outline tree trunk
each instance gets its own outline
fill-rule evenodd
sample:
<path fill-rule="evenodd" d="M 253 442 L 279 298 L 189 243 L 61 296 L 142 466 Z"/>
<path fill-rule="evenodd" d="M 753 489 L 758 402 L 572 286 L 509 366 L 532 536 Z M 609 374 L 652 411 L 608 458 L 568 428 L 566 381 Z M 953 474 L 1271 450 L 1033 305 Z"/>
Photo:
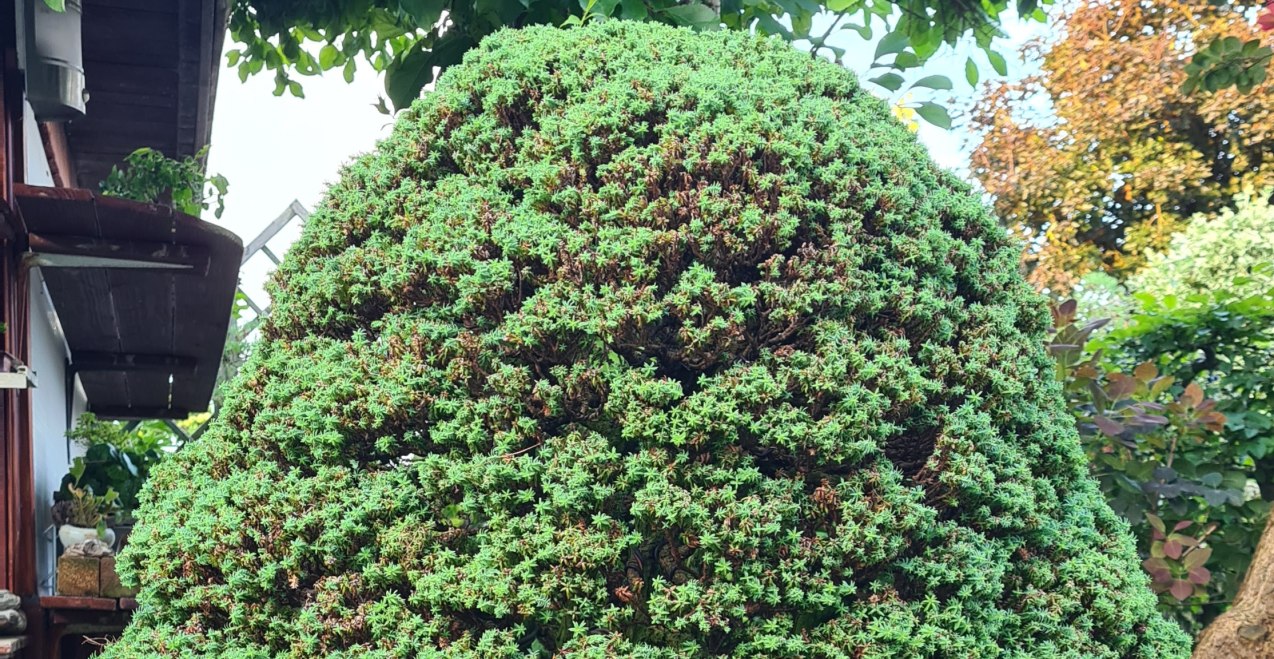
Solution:
<path fill-rule="evenodd" d="M 1271 515 L 1256 550 L 1255 555 L 1232 606 L 1205 629 L 1200 635 L 1192 659 L 1230 659 L 1235 658 L 1274 659 L 1274 515 Z"/>

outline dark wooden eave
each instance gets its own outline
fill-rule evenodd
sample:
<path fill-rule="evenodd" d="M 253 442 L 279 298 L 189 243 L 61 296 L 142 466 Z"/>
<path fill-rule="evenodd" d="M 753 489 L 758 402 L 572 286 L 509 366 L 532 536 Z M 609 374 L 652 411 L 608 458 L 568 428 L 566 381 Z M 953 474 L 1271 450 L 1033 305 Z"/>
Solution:
<path fill-rule="evenodd" d="M 84 0 L 82 30 L 86 88 L 89 96 L 84 117 L 65 124 L 65 139 L 71 160 L 69 185 L 97 191 L 100 181 L 131 152 L 142 147 L 156 148 L 169 157 L 180 158 L 196 154 L 209 140 L 217 80 L 226 25 L 227 0 Z"/>
<path fill-rule="evenodd" d="M 29 231 L 28 264 L 40 267 L 71 354 L 71 370 L 77 374 L 88 397 L 89 411 L 106 418 L 178 418 L 206 410 L 215 384 L 228 327 L 243 248 L 241 240 L 231 231 L 164 207 L 96 195 L 86 190 L 16 185 L 16 203 Z"/>

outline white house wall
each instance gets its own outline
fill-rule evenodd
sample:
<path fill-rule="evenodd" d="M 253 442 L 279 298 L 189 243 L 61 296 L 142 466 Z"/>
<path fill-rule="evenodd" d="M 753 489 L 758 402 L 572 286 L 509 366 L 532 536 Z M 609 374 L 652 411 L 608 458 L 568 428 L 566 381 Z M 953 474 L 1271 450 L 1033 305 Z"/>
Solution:
<path fill-rule="evenodd" d="M 66 345 L 38 268 L 30 273 L 30 367 L 36 372 L 38 384 L 32 396 L 36 529 L 39 536 L 37 547 L 38 580 L 42 594 L 51 594 L 52 584 L 49 580 L 56 559 L 55 548 L 45 533 L 52 523 L 50 513 L 53 492 L 57 489 L 69 466 L 69 457 L 84 452 L 80 448 L 69 444 L 65 437 L 67 429 Z M 25 183 L 50 186 L 54 183 L 36 121 L 29 106 L 24 103 Z M 77 418 L 87 405 L 82 389 L 77 386 L 72 401 L 72 419 Z"/>

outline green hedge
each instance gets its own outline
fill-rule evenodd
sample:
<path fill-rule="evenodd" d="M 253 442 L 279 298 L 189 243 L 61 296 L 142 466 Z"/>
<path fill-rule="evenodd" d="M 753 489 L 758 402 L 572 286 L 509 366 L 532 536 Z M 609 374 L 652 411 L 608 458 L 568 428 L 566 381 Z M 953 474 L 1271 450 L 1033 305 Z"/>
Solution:
<path fill-rule="evenodd" d="M 776 42 L 741 34 L 700 34 L 654 25 L 607 22 L 580 29 L 503 31 L 488 39 L 400 119 L 391 137 L 345 169 L 273 280 L 274 313 L 212 431 L 157 468 L 123 563 L 127 577 L 143 587 L 137 619 L 105 656 L 799 657 L 1179 657 L 1188 654 L 1186 635 L 1158 614 L 1126 528 L 1097 493 L 1042 345 L 1048 314 L 1017 273 L 1018 251 L 967 187 L 936 167 L 910 133 L 845 70 Z"/>

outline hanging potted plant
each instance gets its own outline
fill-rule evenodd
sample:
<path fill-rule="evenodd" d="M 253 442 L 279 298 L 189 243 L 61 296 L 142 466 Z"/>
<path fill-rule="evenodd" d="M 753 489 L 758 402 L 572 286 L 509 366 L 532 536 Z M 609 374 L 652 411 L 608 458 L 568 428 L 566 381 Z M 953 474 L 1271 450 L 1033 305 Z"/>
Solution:
<path fill-rule="evenodd" d="M 102 495 L 95 495 L 90 488 L 71 484 L 67 486 L 69 497 L 53 505 L 53 519 L 58 528 L 58 537 L 64 549 L 89 539 L 99 539 L 110 545 L 114 544 L 115 532 L 107 526 L 108 517 L 116 510 L 118 495 L 113 489 L 109 489 Z"/>

